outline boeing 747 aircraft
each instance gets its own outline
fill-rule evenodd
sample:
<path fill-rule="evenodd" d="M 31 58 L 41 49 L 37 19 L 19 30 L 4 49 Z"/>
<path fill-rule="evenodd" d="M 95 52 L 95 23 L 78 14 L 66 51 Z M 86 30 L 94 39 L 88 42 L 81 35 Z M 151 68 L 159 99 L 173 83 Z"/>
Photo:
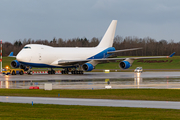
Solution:
<path fill-rule="evenodd" d="M 140 57 L 118 58 L 107 58 L 112 55 L 114 54 L 112 53 L 128 51 L 142 49 L 140 48 L 127 49 L 121 50 L 115 50 L 114 46 L 112 48 L 116 28 L 117 22 L 117 20 L 113 20 L 110 25 L 98 46 L 94 47 L 53 47 L 45 45 L 35 44 L 29 44 L 25 46 L 24 47 L 17 55 L 15 60 L 11 62 L 11 66 L 14 68 L 28 69 L 28 74 L 32 74 L 31 68 L 33 67 L 44 68 L 50 68 L 50 69 L 47 74 L 55 74 L 55 72 L 52 68 L 62 68 L 64 69 L 60 72 L 63 74 L 67 74 L 71 72 L 71 74 L 83 74 L 83 71 L 92 71 L 98 63 L 111 61 L 122 60 L 119 64 L 119 67 L 123 69 L 128 69 L 136 59 L 145 59 L 162 58 L 166 58 L 171 57 L 176 53 L 174 53 L 169 56 L 144 57 Z M 13 57 L 13 53 L 12 53 L 8 56 Z"/>

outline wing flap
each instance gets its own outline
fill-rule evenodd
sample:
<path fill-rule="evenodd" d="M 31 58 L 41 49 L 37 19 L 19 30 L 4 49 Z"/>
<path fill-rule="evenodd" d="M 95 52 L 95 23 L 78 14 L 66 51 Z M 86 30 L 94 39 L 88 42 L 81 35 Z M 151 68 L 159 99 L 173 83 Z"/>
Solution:
<path fill-rule="evenodd" d="M 91 60 L 60 60 L 59 62 L 58 60 L 58 65 L 69 65 L 82 64 L 87 62 Z"/>

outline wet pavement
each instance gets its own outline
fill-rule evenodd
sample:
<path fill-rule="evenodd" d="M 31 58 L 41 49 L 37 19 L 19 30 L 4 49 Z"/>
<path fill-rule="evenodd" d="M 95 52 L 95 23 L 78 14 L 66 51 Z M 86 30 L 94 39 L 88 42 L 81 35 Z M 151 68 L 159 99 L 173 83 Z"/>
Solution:
<path fill-rule="evenodd" d="M 127 72 L 112 72 L 108 73 L 98 72 L 88 72 L 90 73 L 86 73 L 83 75 L 64 75 L 58 74 L 52 75 L 44 74 L 24 75 L 23 76 L 19 75 L 14 75 L 16 76 L 10 75 L 1 75 L 0 78 L 0 88 L 21 89 L 29 89 L 30 86 L 37 86 L 41 89 L 44 89 L 44 84 L 47 83 L 52 83 L 52 88 L 55 89 L 105 89 L 106 86 L 111 86 L 112 89 L 116 89 L 141 88 L 147 88 L 168 89 L 179 89 L 180 87 L 180 72 L 145 72 L 141 73 Z"/>

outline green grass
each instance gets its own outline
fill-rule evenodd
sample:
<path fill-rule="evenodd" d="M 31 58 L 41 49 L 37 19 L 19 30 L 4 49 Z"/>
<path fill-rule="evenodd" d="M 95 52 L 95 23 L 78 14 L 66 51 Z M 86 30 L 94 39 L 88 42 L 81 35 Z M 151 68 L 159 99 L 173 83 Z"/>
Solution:
<path fill-rule="evenodd" d="M 88 98 L 107 99 L 119 99 L 138 100 L 149 100 L 168 101 L 180 101 L 180 90 L 178 89 L 115 89 L 91 90 L 58 90 L 46 91 L 41 89 L 37 90 L 21 89 L 0 89 L 0 96 L 26 96 L 45 97 L 58 97 L 58 94 L 60 94 L 60 97 L 63 98 Z"/>
<path fill-rule="evenodd" d="M 135 69 L 135 68 L 140 66 L 144 68 L 142 69 L 180 69 L 180 56 L 175 56 L 171 58 L 166 59 L 168 58 L 162 59 L 147 59 L 150 60 L 169 60 L 167 61 L 174 60 L 170 63 L 168 62 L 166 63 L 148 63 L 136 62 L 139 60 L 135 60 L 133 64 L 131 65 L 133 66 L 129 68 L 131 69 Z M 96 69 L 120 69 L 119 66 L 119 62 L 109 62 L 111 63 L 98 64 L 96 67 Z M 3 67 L 7 66 L 8 65 L 9 67 L 12 60 L 15 60 L 15 58 L 9 57 L 3 57 Z M 126 57 L 133 57 L 131 56 L 123 56 L 123 58 Z"/>
<path fill-rule="evenodd" d="M 137 108 L 131 108 L 111 107 L 103 107 L 83 106 L 74 106 L 68 105 L 70 106 L 64 105 L 52 105 L 34 104 L 33 106 L 30 104 L 26 104 L 6 103 L 0 103 L 0 119 L 14 120 L 35 119 L 43 120 L 52 119 L 61 119 L 61 120 L 65 119 L 72 120 L 78 119 L 79 120 L 87 120 L 85 119 L 94 120 L 99 120 L 103 119 L 104 120 L 108 120 L 112 119 L 116 120 L 123 119 L 121 120 L 134 119 L 150 119 L 148 120 L 154 119 L 152 120 L 161 119 L 179 119 L 180 117 L 180 110 L 161 109 L 157 109 Z"/>
<path fill-rule="evenodd" d="M 168 58 L 162 59 L 144 59 L 144 61 L 147 60 L 158 60 L 156 61 L 163 60 L 169 60 L 167 61 L 174 60 L 170 63 L 168 62 L 166 63 L 148 63 L 136 62 L 140 60 L 135 60 L 132 65 L 129 69 L 135 69 L 135 68 L 140 66 L 144 68 L 142 69 L 180 69 L 180 56 L 175 56 L 171 58 L 166 59 Z M 119 62 L 109 62 L 111 63 L 98 64 L 96 67 L 96 69 L 120 69 L 119 66 Z M 127 57 L 129 56 L 124 56 Z"/>
<path fill-rule="evenodd" d="M 16 59 L 17 58 L 11 57 L 4 57 L 2 58 L 3 62 L 3 67 L 9 66 L 10 67 L 11 60 L 12 61 Z"/>

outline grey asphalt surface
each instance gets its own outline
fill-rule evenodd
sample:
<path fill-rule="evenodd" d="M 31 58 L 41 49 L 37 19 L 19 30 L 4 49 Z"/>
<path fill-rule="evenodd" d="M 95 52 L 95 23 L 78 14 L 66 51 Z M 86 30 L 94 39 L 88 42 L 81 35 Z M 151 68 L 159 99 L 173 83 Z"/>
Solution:
<path fill-rule="evenodd" d="M 34 80 L 32 81 L 49 80 L 81 80 L 98 79 L 110 79 L 127 78 L 133 78 L 137 76 L 137 74 L 133 72 L 112 72 L 108 73 L 100 72 L 87 72 L 82 75 L 71 75 L 73 74 L 67 75 L 57 74 L 53 75 L 43 74 L 25 75 L 1 75 L 0 77 L 0 81 L 27 81 Z M 144 72 L 140 74 L 141 79 L 142 78 L 175 78 L 180 78 L 180 72 Z"/>
<path fill-rule="evenodd" d="M 100 89 L 105 89 L 104 86 L 108 84 L 104 82 L 105 79 L 105 81 L 110 78 L 112 87 L 116 89 L 127 88 L 156 88 L 179 89 L 180 87 L 180 72 L 144 72 L 139 74 L 132 72 L 112 72 L 108 73 L 98 72 L 89 72 L 91 73 L 86 73 L 83 75 L 66 75 L 58 74 L 52 75 L 44 74 L 24 75 L 22 76 L 18 75 L 14 76 L 10 75 L 9 76 L 3 75 L 0 76 L 0 88 L 10 88 L 12 85 L 12 89 L 16 84 L 16 88 L 21 88 L 28 89 L 28 86 L 26 86 L 26 81 L 34 81 L 38 83 L 37 85 L 40 86 L 40 89 L 43 89 L 43 85 L 41 85 L 39 81 L 44 84 L 44 81 L 61 81 L 59 82 L 53 82 L 53 87 L 56 89 L 87 89 L 88 88 L 93 89 L 91 88 Z M 97 99 L 86 99 L 64 98 L 53 98 L 31 97 L 18 97 L 4 96 L 0 96 L 0 102 L 21 103 L 27 103 L 31 104 L 33 100 L 34 105 L 35 104 L 47 104 L 70 105 L 75 105 L 96 106 L 100 106 L 123 107 L 130 107 L 147 108 L 151 108 L 174 109 L 180 109 L 180 102 L 164 101 L 152 101 L 130 100 L 119 100 Z M 22 83 L 24 85 L 18 85 L 18 83 Z M 79 81 L 77 82 L 72 82 L 72 80 L 75 81 Z M 119 79 L 114 81 L 112 79 Z M 99 81 L 103 79 L 103 82 Z M 92 79 L 94 80 L 89 82 L 89 80 L 93 80 Z M 19 81 L 24 81 L 22 82 Z M 88 81 L 86 82 L 83 81 Z"/>
<path fill-rule="evenodd" d="M 33 104 L 49 104 L 66 105 L 75 105 L 92 106 L 98 106 L 115 107 L 128 107 L 145 108 L 153 108 L 170 109 L 180 109 L 180 102 L 162 101 L 152 101 L 134 100 L 119 100 L 101 99 L 85 99 L 67 98 L 55 98 L 37 97 L 18 97 L 4 96 L 0 96 L 0 102 L 15 103 L 27 103 L 32 104 L 32 100 L 33 102 Z"/>

